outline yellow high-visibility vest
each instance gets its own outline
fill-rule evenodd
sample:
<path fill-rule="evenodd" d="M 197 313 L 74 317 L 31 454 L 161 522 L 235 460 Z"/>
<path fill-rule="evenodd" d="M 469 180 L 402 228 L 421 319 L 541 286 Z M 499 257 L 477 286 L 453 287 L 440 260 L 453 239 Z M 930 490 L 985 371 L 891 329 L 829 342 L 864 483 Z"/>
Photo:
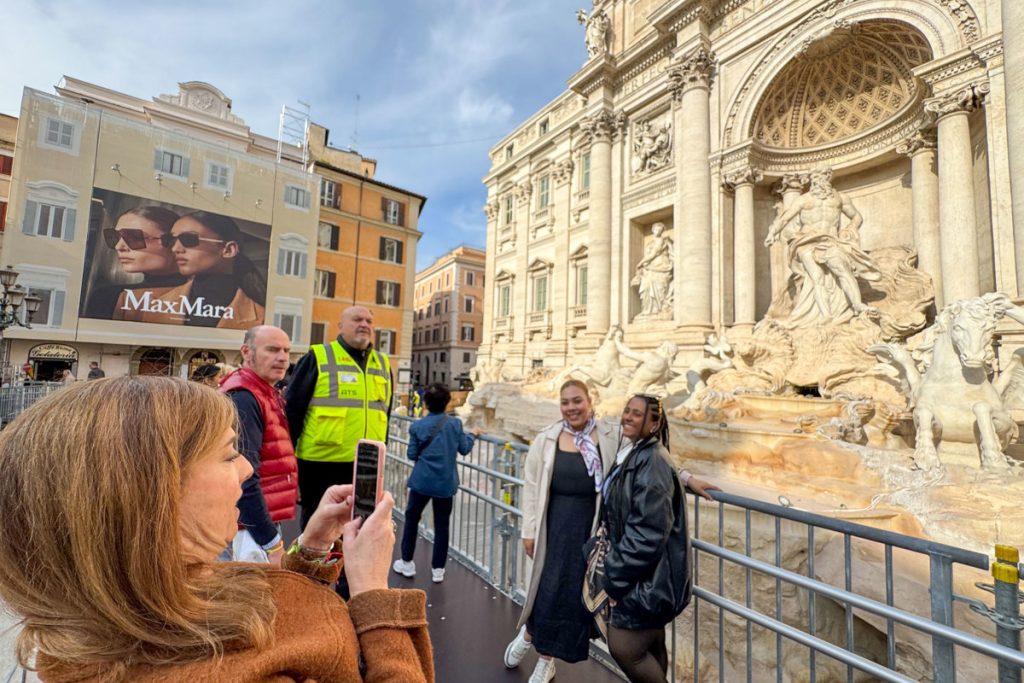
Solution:
<path fill-rule="evenodd" d="M 365 373 L 338 341 L 334 339 L 331 343 L 311 345 L 318 364 L 318 374 L 313 395 L 307 410 L 302 433 L 296 446 L 296 456 L 303 460 L 327 462 L 350 462 L 354 460 L 356 444 L 362 438 L 384 441 L 387 433 L 388 411 L 392 398 L 390 365 L 387 355 L 372 349 L 368 354 Z"/>

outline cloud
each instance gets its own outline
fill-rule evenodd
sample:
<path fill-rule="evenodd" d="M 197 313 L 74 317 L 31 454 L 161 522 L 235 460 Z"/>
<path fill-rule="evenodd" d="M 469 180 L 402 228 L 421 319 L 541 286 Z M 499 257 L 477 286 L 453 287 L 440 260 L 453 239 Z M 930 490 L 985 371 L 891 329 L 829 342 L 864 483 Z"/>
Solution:
<path fill-rule="evenodd" d="M 494 94 L 486 95 L 479 95 L 468 88 L 459 93 L 455 108 L 456 122 L 463 125 L 500 124 L 506 124 L 514 111 L 512 106 L 499 96 Z"/>

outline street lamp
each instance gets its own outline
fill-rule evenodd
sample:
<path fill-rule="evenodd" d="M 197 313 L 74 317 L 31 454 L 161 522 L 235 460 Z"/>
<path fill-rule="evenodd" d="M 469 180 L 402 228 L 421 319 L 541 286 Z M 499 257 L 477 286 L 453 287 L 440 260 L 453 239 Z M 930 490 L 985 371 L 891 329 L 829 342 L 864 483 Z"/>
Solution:
<path fill-rule="evenodd" d="M 10 376 L 9 367 L 10 339 L 3 339 L 3 332 L 13 325 L 30 328 L 33 314 L 39 310 L 42 300 L 39 296 L 28 293 L 24 287 L 16 283 L 19 276 L 18 272 L 9 265 L 4 268 L 0 268 L 0 286 L 2 290 L 0 294 L 0 337 L 3 341 L 3 359 L 0 368 L 0 376 L 6 379 Z M 23 306 L 25 312 L 24 319 L 19 313 Z"/>

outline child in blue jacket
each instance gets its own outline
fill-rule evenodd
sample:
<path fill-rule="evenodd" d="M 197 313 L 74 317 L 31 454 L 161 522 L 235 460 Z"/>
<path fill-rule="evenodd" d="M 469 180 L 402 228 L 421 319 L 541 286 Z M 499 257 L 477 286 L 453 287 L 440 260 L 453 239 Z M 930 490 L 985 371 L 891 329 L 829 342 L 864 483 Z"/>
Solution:
<path fill-rule="evenodd" d="M 401 558 L 394 562 L 392 570 L 411 579 L 416 571 L 413 559 L 419 522 L 427 503 L 432 501 L 435 537 L 431 564 L 433 582 L 439 583 L 444 580 L 449 541 L 449 523 L 459 482 L 456 465 L 456 454 L 468 454 L 481 430 L 475 427 L 470 434 L 465 433 L 460 420 L 444 413 L 451 397 L 450 391 L 443 384 L 432 384 L 424 391 L 423 402 L 430 413 L 410 426 L 407 455 L 415 464 L 407 483 L 409 490 L 401 547 Z"/>

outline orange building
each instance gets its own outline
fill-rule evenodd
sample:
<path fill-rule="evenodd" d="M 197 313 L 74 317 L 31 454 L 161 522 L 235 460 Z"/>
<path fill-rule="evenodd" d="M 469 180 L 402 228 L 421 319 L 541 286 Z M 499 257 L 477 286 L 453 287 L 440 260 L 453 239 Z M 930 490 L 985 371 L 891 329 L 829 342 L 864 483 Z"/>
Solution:
<path fill-rule="evenodd" d="M 412 348 L 413 298 L 416 247 L 422 234 L 417 228 L 419 216 L 426 201 L 424 196 L 375 180 L 376 162 L 353 151 L 334 148 L 327 144 L 328 130 L 311 123 L 309 137 L 311 159 L 321 180 L 316 266 L 310 344 L 332 339 L 338 334 L 338 321 L 343 310 L 354 303 L 373 310 L 377 330 L 376 347 L 389 354 L 396 375 L 398 396 L 407 391 Z"/>

